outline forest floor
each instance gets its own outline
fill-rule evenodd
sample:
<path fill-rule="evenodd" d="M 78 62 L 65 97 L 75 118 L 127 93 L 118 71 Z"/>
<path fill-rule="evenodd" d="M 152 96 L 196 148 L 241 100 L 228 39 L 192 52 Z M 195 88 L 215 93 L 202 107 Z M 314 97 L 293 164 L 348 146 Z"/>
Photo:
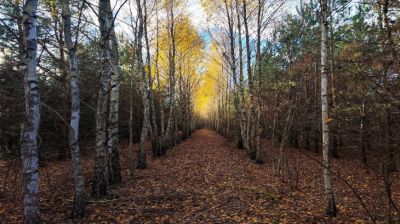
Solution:
<path fill-rule="evenodd" d="M 232 143 L 212 130 L 202 129 L 193 134 L 193 136 L 169 151 L 165 157 L 157 158 L 149 157 L 147 169 L 136 171 L 130 176 L 128 166 L 130 153 L 125 146 L 121 153 L 121 160 L 123 171 L 123 182 L 108 189 L 109 196 L 100 200 L 89 199 L 86 216 L 78 223 L 288 223 L 370 223 L 367 213 L 351 189 L 338 178 L 334 177 L 334 185 L 338 208 L 338 218 L 328 218 L 323 215 L 323 201 L 322 168 L 315 160 L 320 161 L 320 155 L 288 147 L 288 165 L 282 175 L 274 175 L 273 159 L 267 156 L 274 154 L 271 150 L 264 152 L 266 161 L 263 165 L 256 164 L 249 160 L 245 151 L 235 148 Z M 73 183 L 69 161 L 54 161 L 41 168 L 40 204 L 41 214 L 44 223 L 70 223 L 69 212 L 72 200 Z M 377 222 L 383 222 L 387 209 L 381 176 L 378 171 L 366 168 L 357 161 L 345 159 L 333 159 L 333 170 L 338 171 L 340 176 L 350 183 L 361 197 L 372 216 Z M 4 174 L 8 164 L 3 161 L 1 165 L 0 216 L 1 223 L 21 223 L 20 185 L 18 176 L 9 176 L 6 184 Z M 83 166 L 86 183 L 86 190 L 90 193 L 90 181 L 93 168 L 93 156 L 86 156 L 83 160 Z M 400 186 L 398 173 L 396 174 L 393 192 L 394 201 L 400 203 Z M 263 148 L 268 148 L 269 141 L 262 141 Z"/>

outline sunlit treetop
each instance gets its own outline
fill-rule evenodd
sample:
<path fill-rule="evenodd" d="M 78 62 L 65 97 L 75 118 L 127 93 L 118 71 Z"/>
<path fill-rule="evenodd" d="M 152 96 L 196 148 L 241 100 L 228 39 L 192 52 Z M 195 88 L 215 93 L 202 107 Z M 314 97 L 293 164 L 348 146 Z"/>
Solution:
<path fill-rule="evenodd" d="M 205 71 L 199 87 L 196 93 L 194 101 L 195 107 L 195 113 L 199 116 L 203 118 L 208 118 L 212 113 L 215 109 L 215 101 L 218 94 L 219 88 L 223 86 L 223 80 L 227 76 L 223 74 L 222 63 L 221 57 L 219 53 L 215 44 L 212 44 L 209 55 L 207 55 L 207 63 L 205 66 Z"/>
<path fill-rule="evenodd" d="M 202 38 L 197 32 L 195 28 L 191 23 L 190 19 L 186 16 L 181 16 L 175 20 L 175 32 L 176 54 L 175 60 L 176 72 L 177 75 L 181 75 L 188 76 L 194 78 L 198 78 L 199 74 L 200 67 L 204 58 L 204 50 L 205 44 Z M 158 56 L 158 67 L 161 78 L 162 85 L 166 85 L 168 80 L 169 66 L 169 47 L 171 47 L 171 41 L 168 37 L 168 32 L 163 29 L 158 38 L 159 51 Z M 154 66 L 156 59 L 152 60 Z M 155 72 L 155 69 L 152 70 Z"/>

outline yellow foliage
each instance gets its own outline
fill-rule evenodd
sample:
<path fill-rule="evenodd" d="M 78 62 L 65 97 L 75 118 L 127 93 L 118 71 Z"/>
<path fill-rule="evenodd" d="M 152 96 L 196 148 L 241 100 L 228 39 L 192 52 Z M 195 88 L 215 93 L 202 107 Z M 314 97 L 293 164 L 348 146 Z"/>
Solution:
<path fill-rule="evenodd" d="M 226 81 L 226 80 L 222 73 L 221 58 L 217 51 L 216 45 L 211 45 L 211 52 L 208 58 L 205 72 L 204 73 L 202 81 L 195 97 L 195 113 L 204 118 L 207 118 L 215 108 L 216 103 L 216 99 L 219 90 Z"/>
<path fill-rule="evenodd" d="M 205 44 L 203 40 L 197 32 L 195 27 L 191 23 L 190 19 L 185 15 L 181 15 L 180 17 L 175 19 L 175 28 L 174 28 L 176 48 L 175 65 L 175 72 L 177 83 L 182 82 L 184 86 L 196 89 L 202 82 L 202 69 L 204 62 L 204 50 Z M 169 49 L 172 47 L 169 39 L 167 30 L 163 30 L 158 37 L 159 48 L 158 61 L 158 68 L 160 76 L 160 84 L 164 86 L 168 85 L 168 77 L 170 65 L 169 56 Z M 196 93 L 198 92 L 193 90 L 194 95 L 194 102 L 197 98 Z M 154 76 L 157 69 L 152 69 Z M 153 67 L 155 67 L 155 60 L 153 59 Z"/>

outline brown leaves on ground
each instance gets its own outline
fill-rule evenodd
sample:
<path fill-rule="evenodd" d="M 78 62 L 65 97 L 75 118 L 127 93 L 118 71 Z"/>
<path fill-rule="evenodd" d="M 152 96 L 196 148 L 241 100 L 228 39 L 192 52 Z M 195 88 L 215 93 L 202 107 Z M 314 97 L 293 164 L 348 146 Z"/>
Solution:
<path fill-rule="evenodd" d="M 167 152 L 167 156 L 155 159 L 150 158 L 146 170 L 136 170 L 134 176 L 129 176 L 128 166 L 131 153 L 124 149 L 121 154 L 124 181 L 120 184 L 109 187 L 109 195 L 101 200 L 88 199 L 87 215 L 77 222 L 84 223 L 368 223 L 369 219 L 350 188 L 346 187 L 338 178 L 334 178 L 336 196 L 339 213 L 337 218 L 327 218 L 323 214 L 322 168 L 308 156 L 320 160 L 319 156 L 308 152 L 288 149 L 288 169 L 297 170 L 298 178 L 295 188 L 291 185 L 293 176 L 277 176 L 273 174 L 272 159 L 261 165 L 256 164 L 249 160 L 245 151 L 234 148 L 230 142 L 213 131 L 204 129 L 198 131 L 189 139 Z M 70 162 L 50 162 L 47 167 L 41 169 L 40 203 L 41 215 L 45 223 L 66 223 L 70 221 L 69 212 L 72 200 L 73 183 Z M 366 169 L 358 162 L 341 159 L 333 161 L 333 168 L 356 188 L 376 219 L 383 222 L 385 211 L 382 183 L 378 172 Z M 14 174 L 8 177 L 8 183 L 0 192 L 0 218 L 2 223 L 17 223 L 21 221 L 20 190 L 14 188 L 21 183 L 13 179 L 20 179 Z M 87 156 L 83 161 L 87 192 L 90 192 L 90 181 L 93 163 L 93 156 Z M 400 190 L 397 176 L 393 191 L 395 201 L 400 202 Z M 266 151 L 266 156 L 278 153 L 275 149 Z M 6 170 L 8 165 L 2 162 L 2 170 Z M 267 148 L 269 142 L 263 142 L 263 146 Z"/>

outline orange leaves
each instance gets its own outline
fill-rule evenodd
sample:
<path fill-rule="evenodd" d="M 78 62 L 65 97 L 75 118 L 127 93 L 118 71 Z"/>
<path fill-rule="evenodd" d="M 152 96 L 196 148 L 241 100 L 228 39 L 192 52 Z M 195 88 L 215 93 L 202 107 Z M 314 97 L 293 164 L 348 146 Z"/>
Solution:
<path fill-rule="evenodd" d="M 234 148 L 227 139 L 210 130 L 199 130 L 189 139 L 169 151 L 166 157 L 149 160 L 149 169 L 139 170 L 133 176 L 125 175 L 122 184 L 110 187 L 110 195 L 108 199 L 92 200 L 87 204 L 87 214 L 80 223 L 289 223 L 368 223 L 368 219 L 351 190 L 338 181 L 334 181 L 338 198 L 339 217 L 334 218 L 324 217 L 322 178 L 319 165 L 301 156 L 302 162 L 299 189 L 294 191 L 287 186 L 290 179 L 274 176 L 272 164 L 257 165 L 247 159 L 246 151 Z M 63 223 L 68 217 L 67 211 L 72 200 L 65 200 L 73 192 L 72 180 L 66 179 L 65 170 L 69 161 L 57 161 L 49 165 L 53 187 L 41 186 L 40 198 L 43 221 L 47 223 L 59 222 Z M 377 217 L 385 212 L 379 200 L 382 193 L 376 173 L 372 169 L 364 170 L 356 160 L 333 160 L 332 168 L 340 173 L 357 188 L 362 197 L 373 210 Z M 5 223 L 13 223 L 20 222 L 19 211 L 19 201 L 15 202 L 11 191 L 4 192 L 0 191 L 0 219 Z M 93 164 L 92 156 L 85 156 L 83 160 L 85 178 L 89 181 Z M 287 161 L 290 165 L 299 158 L 300 150 L 287 147 Z M 270 142 L 262 139 L 261 146 L 269 150 L 267 155 L 273 155 L 277 150 L 269 148 Z M 394 185 L 393 197 L 397 203 L 399 196 L 398 177 Z M 127 148 L 121 147 L 121 159 L 126 159 L 130 153 Z M 343 157 L 348 157 L 345 153 L 351 150 L 347 148 L 341 152 Z M 128 163 L 122 162 L 122 169 L 126 171 Z M 303 151 L 318 159 L 320 155 Z M 48 181 L 42 181 L 45 186 Z"/>
<path fill-rule="evenodd" d="M 334 119 L 332 118 L 326 118 L 325 122 L 328 124 L 334 121 Z"/>

